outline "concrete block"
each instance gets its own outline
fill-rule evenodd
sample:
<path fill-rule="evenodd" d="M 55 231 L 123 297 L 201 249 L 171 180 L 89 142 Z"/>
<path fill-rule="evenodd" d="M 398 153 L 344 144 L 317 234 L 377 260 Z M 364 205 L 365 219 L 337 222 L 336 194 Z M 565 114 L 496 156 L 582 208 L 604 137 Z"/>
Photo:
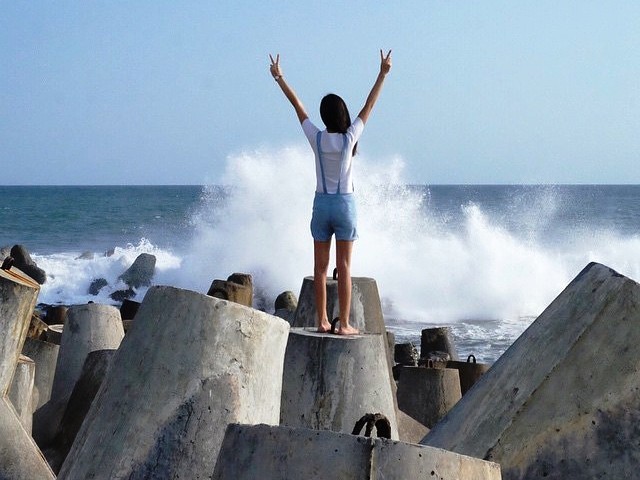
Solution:
<path fill-rule="evenodd" d="M 459 360 L 452 334 L 450 327 L 436 327 L 421 330 L 421 348 L 420 355 L 421 359 L 426 359 L 433 353 L 444 352 L 450 355 L 450 360 L 458 361 Z"/>
<path fill-rule="evenodd" d="M 59 346 L 62 340 L 62 335 L 64 328 L 64 324 L 50 324 L 46 332 L 46 341 Z"/>
<path fill-rule="evenodd" d="M 212 478 L 216 480 L 242 480 L 321 479 L 362 480 L 376 479 L 395 480 L 430 478 L 445 480 L 500 480 L 500 465 L 438 449 L 409 444 L 385 439 L 370 438 L 327 431 L 318 431 L 280 426 L 231 424 L 228 428 Z"/>
<path fill-rule="evenodd" d="M 39 291 L 39 284 L 15 268 L 0 269 L 0 329 L 3 333 L 0 337 L 0 478 L 16 480 L 53 480 L 55 476 L 44 459 L 39 449 L 25 429 L 7 395 L 26 336 Z"/>
<path fill-rule="evenodd" d="M 0 365 L 0 397 L 7 394 L 30 324 L 30 320 L 36 303 L 39 290 L 39 284 L 14 267 L 9 270 L 0 269 L 0 320 Z"/>
<path fill-rule="evenodd" d="M 367 334 L 348 336 L 315 333 L 312 329 L 295 328 L 290 331 L 285 357 L 282 392 L 281 421 L 282 425 L 350 433 L 359 419 L 367 413 L 380 413 L 386 416 L 391 424 L 392 438 L 398 439 L 398 434 L 392 383 L 386 355 L 386 336 Z"/>
<path fill-rule="evenodd" d="M 283 362 L 289 326 L 284 320 L 239 304 L 172 287 L 154 286 L 149 289 L 136 315 L 135 327 L 127 333 L 100 390 L 96 396 L 59 474 L 59 479 L 166 478 L 210 478 L 227 424 L 234 422 L 277 424 L 279 419 Z"/>
<path fill-rule="evenodd" d="M 398 423 L 399 440 L 408 443 L 418 443 L 429 433 L 429 428 L 416 420 L 401 410 L 397 408 L 396 415 Z"/>
<path fill-rule="evenodd" d="M 82 305 L 76 305 L 69 308 L 67 312 L 67 319 L 62 332 L 62 336 L 56 369 L 49 402 L 41 407 L 34 415 L 33 434 L 35 440 L 42 449 L 50 444 L 60 427 L 61 420 L 67 405 L 68 400 L 79 377 L 88 354 L 93 351 L 109 349 L 116 350 L 119 346 L 124 336 L 124 329 L 119 311 L 115 306 L 93 303 Z"/>
<path fill-rule="evenodd" d="M 27 336 L 27 338 L 40 339 L 44 337 L 48 326 L 35 312 L 31 318 L 30 325 Z"/>
<path fill-rule="evenodd" d="M 400 366 L 397 396 L 398 408 L 429 428 L 433 428 L 461 398 L 461 393 L 459 373 L 457 369 Z"/>
<path fill-rule="evenodd" d="M 16 412 L 7 396 L 0 398 L 0 478 L 10 480 L 54 480 L 55 476 L 32 438 L 27 432 L 20 421 Z"/>
<path fill-rule="evenodd" d="M 364 277 L 352 277 L 352 294 L 350 316 L 350 325 L 356 328 L 362 333 L 385 334 L 385 327 L 379 293 L 375 279 Z M 316 312 L 314 288 L 314 277 L 304 277 L 292 326 L 297 327 L 312 327 L 316 325 Z M 338 280 L 327 279 L 327 309 L 329 321 L 339 315 L 338 290 Z"/>
<path fill-rule="evenodd" d="M 26 338 L 22 353 L 33 360 L 36 364 L 35 373 L 34 385 L 38 392 L 38 401 L 36 405 L 36 410 L 49 401 L 54 378 L 59 350 L 59 345 L 40 340 Z"/>
<path fill-rule="evenodd" d="M 481 376 L 489 370 L 490 366 L 489 364 L 477 363 L 476 359 L 474 355 L 469 355 L 466 362 L 460 361 L 448 361 L 446 365 L 447 368 L 453 368 L 458 370 L 460 379 L 461 392 L 463 396 L 481 377 Z"/>
<path fill-rule="evenodd" d="M 226 281 L 215 279 L 212 283 L 207 294 L 214 297 L 230 301 L 251 307 L 253 303 L 253 283 L 251 274 L 234 273 L 228 277 Z"/>
<path fill-rule="evenodd" d="M 395 362 L 401 365 L 410 366 L 417 366 L 418 362 L 419 355 L 417 350 L 413 343 L 405 343 L 395 344 L 394 349 L 394 358 Z"/>
<path fill-rule="evenodd" d="M 34 407 L 34 392 L 35 364 L 33 360 L 23 355 L 20 355 L 8 394 L 8 397 L 12 404 L 25 430 L 30 434 L 32 429 L 32 422 Z"/>
<path fill-rule="evenodd" d="M 98 391 L 111 365 L 117 350 L 98 350 L 89 353 L 83 366 L 81 374 L 69 399 L 57 433 L 48 448 L 44 449 L 44 454 L 53 471 L 58 472 L 68 453 Z"/>
<path fill-rule="evenodd" d="M 92 351 L 110 349 L 117 350 L 124 336 L 124 331 L 119 311 L 115 306 L 93 303 L 73 306 L 68 309 L 66 322 L 63 330 L 55 376 L 51 396 L 53 401 L 68 399 L 79 377 L 88 354 Z"/>
<path fill-rule="evenodd" d="M 65 324 L 68 307 L 63 305 L 50 305 L 46 310 L 46 314 L 43 320 L 49 325 L 61 325 Z"/>
<path fill-rule="evenodd" d="M 423 439 L 422 443 L 500 462 L 504 479 L 637 478 L 640 455 L 637 448 L 640 407 L 638 401 L 640 361 L 636 346 L 640 343 L 640 285 L 603 265 L 591 263 L 583 270 L 481 378 L 441 422 Z"/>

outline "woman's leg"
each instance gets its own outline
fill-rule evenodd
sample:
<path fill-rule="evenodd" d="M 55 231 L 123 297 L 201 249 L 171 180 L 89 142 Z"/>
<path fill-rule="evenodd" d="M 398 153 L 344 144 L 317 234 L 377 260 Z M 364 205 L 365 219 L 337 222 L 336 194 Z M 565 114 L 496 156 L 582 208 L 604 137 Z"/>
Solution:
<path fill-rule="evenodd" d="M 349 325 L 350 308 L 352 288 L 351 273 L 350 269 L 353 246 L 354 241 L 336 241 L 336 260 L 338 272 L 338 293 L 340 317 L 340 327 L 337 331 L 338 334 L 349 335 L 359 333 L 357 329 Z"/>
<path fill-rule="evenodd" d="M 327 273 L 330 257 L 330 241 L 324 242 L 314 241 L 314 286 L 316 306 L 316 320 L 318 332 L 327 332 L 331 330 L 331 325 L 328 320 L 327 315 L 326 302 L 326 281 Z"/>

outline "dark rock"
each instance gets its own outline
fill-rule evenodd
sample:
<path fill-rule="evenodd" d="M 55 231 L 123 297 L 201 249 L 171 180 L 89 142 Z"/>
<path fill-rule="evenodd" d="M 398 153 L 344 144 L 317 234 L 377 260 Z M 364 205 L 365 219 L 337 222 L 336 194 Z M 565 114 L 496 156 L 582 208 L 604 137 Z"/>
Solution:
<path fill-rule="evenodd" d="M 113 292 L 110 296 L 110 298 L 118 302 L 122 302 L 127 299 L 129 299 L 133 297 L 135 297 L 136 293 L 132 288 L 130 288 L 126 290 L 120 290 Z"/>
<path fill-rule="evenodd" d="M 11 249 L 10 256 L 14 258 L 14 266 L 40 284 L 44 284 L 46 281 L 46 273 L 43 269 L 39 268 L 26 249 L 23 245 L 14 245 Z"/>
<path fill-rule="evenodd" d="M 75 258 L 77 259 L 88 260 L 92 260 L 94 257 L 94 253 L 90 251 L 85 251 L 79 256 Z"/>
<path fill-rule="evenodd" d="M 293 292 L 289 291 L 285 291 L 279 295 L 275 300 L 275 311 L 283 309 L 293 312 L 297 307 L 298 301 L 296 296 Z"/>
<path fill-rule="evenodd" d="M 104 287 L 108 285 L 108 283 L 106 279 L 102 278 L 97 278 L 92 281 L 89 287 L 88 292 L 90 294 L 95 296 L 99 294 L 100 290 Z"/>
<path fill-rule="evenodd" d="M 150 254 L 143 253 L 138 256 L 134 262 L 119 278 L 131 288 L 137 288 L 151 285 L 151 281 L 155 271 L 156 257 Z"/>

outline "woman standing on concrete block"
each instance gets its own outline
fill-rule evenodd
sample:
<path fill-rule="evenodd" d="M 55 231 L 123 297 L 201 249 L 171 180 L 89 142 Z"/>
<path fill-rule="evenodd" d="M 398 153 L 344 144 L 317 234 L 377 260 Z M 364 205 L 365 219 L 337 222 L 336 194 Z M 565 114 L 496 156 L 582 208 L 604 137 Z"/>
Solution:
<path fill-rule="evenodd" d="M 346 335 L 355 334 L 359 331 L 349 324 L 351 297 L 351 276 L 350 271 L 353 243 L 357 238 L 357 220 L 355 200 L 353 196 L 352 160 L 357 148 L 357 143 L 381 90 L 386 75 L 391 70 L 391 50 L 386 55 L 380 50 L 380 71 L 362 109 L 352 124 L 345 100 L 334 94 L 328 94 L 321 100 L 320 113 L 326 129 L 321 131 L 310 121 L 302 103 L 283 77 L 279 54 L 274 59 L 270 54 L 270 72 L 294 108 L 303 130 L 314 151 L 317 181 L 311 224 L 311 232 L 314 239 L 314 283 L 318 332 L 327 332 L 333 329 L 327 317 L 326 307 L 326 279 L 330 254 L 331 236 L 336 235 L 336 261 L 338 272 L 338 289 L 340 326 L 336 333 Z"/>

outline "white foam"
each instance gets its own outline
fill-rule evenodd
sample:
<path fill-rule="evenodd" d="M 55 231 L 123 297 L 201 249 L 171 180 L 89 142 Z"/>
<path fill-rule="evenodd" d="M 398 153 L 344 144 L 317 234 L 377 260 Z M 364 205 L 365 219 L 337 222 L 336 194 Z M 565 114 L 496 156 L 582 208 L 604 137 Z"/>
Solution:
<path fill-rule="evenodd" d="M 356 192 L 359 204 L 359 239 L 354 247 L 353 275 L 375 277 L 388 309 L 396 316 L 415 321 L 450 322 L 464 319 L 529 318 L 537 316 L 589 261 L 597 260 L 636 278 L 640 272 L 640 237 L 625 238 L 611 232 L 583 232 L 572 245 L 557 244 L 545 234 L 546 227 L 561 206 L 552 189 L 537 197 L 513 198 L 513 205 L 502 208 L 501 212 L 512 210 L 523 230 L 514 234 L 505 227 L 512 219 L 507 215 L 501 218 L 491 218 L 476 204 L 461 205 L 463 223 L 453 228 L 428 207 L 428 197 L 414 189 L 407 188 L 402 159 L 394 158 L 376 162 L 358 155 L 356 159 Z M 308 227 L 315 183 L 312 155 L 307 145 L 273 150 L 252 151 L 229 158 L 223 182 L 232 188 L 225 202 L 206 194 L 196 218 L 196 233 L 185 257 L 183 272 L 188 272 L 190 285 L 205 289 L 213 278 L 223 278 L 236 271 L 253 273 L 258 284 L 272 298 L 284 290 L 298 291 L 304 276 L 312 273 L 312 241 Z"/>
<path fill-rule="evenodd" d="M 624 235 L 606 228 L 567 231 L 559 238 L 549 238 L 548 227 L 562 210 L 562 201 L 552 189 L 512 199 L 511 205 L 499 205 L 495 211 L 471 203 L 460 205 L 460 220 L 453 221 L 430 208 L 428 191 L 403 186 L 411 181 L 404 176 L 404 163 L 399 157 L 375 161 L 360 155 L 355 160 L 356 193 L 359 205 L 359 238 L 354 247 L 352 275 L 376 278 L 388 316 L 415 322 L 443 323 L 499 319 L 515 333 L 539 314 L 589 261 L 599 261 L 634 279 L 640 278 L 640 235 Z M 116 280 L 141 252 L 152 253 L 158 258 L 154 283 L 173 285 L 206 293 L 213 278 L 225 278 L 233 272 L 252 273 L 257 291 L 267 297 L 266 309 L 272 308 L 272 299 L 285 290 L 299 291 L 303 277 L 313 273 L 313 245 L 309 227 L 315 183 L 313 157 L 307 144 L 274 150 L 265 149 L 229 156 L 223 182 L 228 189 L 205 187 L 199 207 L 192 218 L 193 233 L 178 252 L 156 248 L 148 239 L 116 249 L 110 258 L 97 253 L 92 260 L 76 259 L 81 251 L 33 257 L 50 278 L 42 288 L 41 303 L 83 303 L 89 301 L 109 301 L 108 294 L 121 287 Z M 86 292 L 93 279 L 103 277 L 110 283 L 96 298 Z M 136 299 L 142 299 L 143 289 Z"/>
<path fill-rule="evenodd" d="M 39 266 L 47 272 L 47 281 L 41 288 L 38 301 L 47 304 L 80 304 L 92 301 L 98 303 L 115 303 L 108 296 L 116 290 L 129 288 L 117 278 L 128 268 L 141 253 L 153 254 L 156 258 L 156 273 L 154 277 L 154 283 L 163 283 L 163 279 L 171 282 L 174 275 L 168 272 L 176 271 L 181 266 L 181 259 L 169 251 L 158 249 L 148 240 L 143 237 L 137 245 L 130 244 L 123 247 L 115 247 L 112 253 L 108 256 L 103 252 L 94 252 L 91 258 L 82 258 L 82 252 L 67 252 L 48 255 L 40 255 L 34 254 L 33 258 Z M 88 293 L 88 288 L 92 281 L 103 277 L 108 282 L 108 286 L 103 288 L 97 296 Z M 136 299 L 140 301 L 147 289 L 138 289 Z"/>

